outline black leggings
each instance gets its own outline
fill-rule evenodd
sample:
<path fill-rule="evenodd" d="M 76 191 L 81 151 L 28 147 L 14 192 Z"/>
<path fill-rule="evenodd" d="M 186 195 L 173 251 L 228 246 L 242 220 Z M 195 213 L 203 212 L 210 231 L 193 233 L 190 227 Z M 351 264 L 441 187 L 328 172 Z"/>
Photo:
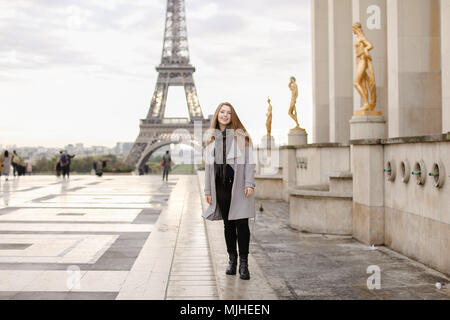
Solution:
<path fill-rule="evenodd" d="M 228 217 L 231 201 L 231 194 L 233 182 L 232 178 L 227 178 L 225 185 L 216 180 L 216 188 L 217 202 L 224 221 L 224 231 L 227 248 L 227 253 L 237 255 L 237 248 L 236 241 L 239 246 L 239 253 L 240 257 L 247 258 L 249 253 L 250 231 L 248 221 L 248 219 L 233 220 L 229 220 Z"/>
<path fill-rule="evenodd" d="M 63 166 L 62 169 L 62 174 L 64 178 L 67 175 L 68 178 L 70 174 L 70 167 L 68 166 Z"/>

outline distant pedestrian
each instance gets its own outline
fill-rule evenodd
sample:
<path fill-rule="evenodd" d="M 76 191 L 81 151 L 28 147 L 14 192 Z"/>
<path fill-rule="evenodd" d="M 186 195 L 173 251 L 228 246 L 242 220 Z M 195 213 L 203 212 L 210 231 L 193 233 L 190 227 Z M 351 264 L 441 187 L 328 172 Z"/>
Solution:
<path fill-rule="evenodd" d="M 31 163 L 28 162 L 27 165 L 27 172 L 30 177 L 32 173 L 32 167 Z"/>
<path fill-rule="evenodd" d="M 163 169 L 163 175 L 162 180 L 166 179 L 167 182 L 169 173 L 171 170 L 171 162 L 172 160 L 169 151 L 166 151 L 166 153 L 163 157 L 162 161 Z"/>
<path fill-rule="evenodd" d="M 66 153 L 67 159 L 68 159 L 68 163 L 66 169 L 66 173 L 68 178 L 69 178 L 70 172 L 71 160 L 76 156 L 74 155 L 70 155 Z"/>
<path fill-rule="evenodd" d="M 55 170 L 56 168 L 56 173 L 57 177 L 60 177 L 61 175 L 62 170 L 61 165 L 61 158 L 63 153 L 61 150 L 57 159 L 56 167 Z"/>
<path fill-rule="evenodd" d="M 240 279 L 249 280 L 248 259 L 250 238 L 249 219 L 255 217 L 255 204 L 254 191 L 255 187 L 254 172 L 255 164 L 251 162 L 252 148 L 252 141 L 231 104 L 222 102 L 216 110 L 211 126 L 212 132 L 208 140 L 206 151 L 205 182 L 205 198 L 209 206 L 203 214 L 204 218 L 210 220 L 224 220 L 224 232 L 229 261 L 226 271 L 227 275 L 236 275 L 238 253 L 237 244 L 239 249 L 239 269 Z"/>
<path fill-rule="evenodd" d="M 13 174 L 15 177 L 17 173 L 18 176 L 24 176 L 26 171 L 25 164 L 24 160 L 19 156 L 15 150 L 13 152 L 11 163 L 12 161 L 13 169 Z"/>
<path fill-rule="evenodd" d="M 67 178 L 69 178 L 69 165 L 70 161 L 67 152 L 63 152 L 60 158 L 61 169 L 62 173 L 63 179 L 65 179 L 67 174 Z"/>
<path fill-rule="evenodd" d="M 97 172 L 97 162 L 94 160 L 92 163 L 92 169 L 93 167 L 92 171 L 93 169 L 93 174 L 96 174 Z"/>
<path fill-rule="evenodd" d="M 96 160 L 95 162 L 94 160 L 93 165 L 95 172 L 95 174 L 99 177 L 101 177 L 103 174 L 103 164 L 99 164 Z"/>
<path fill-rule="evenodd" d="M 7 150 L 6 150 L 3 155 L 2 162 L 3 169 L 2 173 L 6 176 L 6 181 L 8 181 L 10 172 L 11 163 L 12 157 Z"/>
<path fill-rule="evenodd" d="M 15 162 L 17 161 L 14 159 L 16 154 L 16 150 L 13 150 L 13 153 L 11 157 L 11 164 L 13 168 L 13 176 L 15 177 L 17 174 L 17 166 Z"/>

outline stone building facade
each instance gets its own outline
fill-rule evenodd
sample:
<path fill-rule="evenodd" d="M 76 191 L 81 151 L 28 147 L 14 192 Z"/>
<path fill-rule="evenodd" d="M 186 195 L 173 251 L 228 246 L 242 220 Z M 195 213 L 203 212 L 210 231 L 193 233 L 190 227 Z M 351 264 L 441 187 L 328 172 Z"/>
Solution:
<path fill-rule="evenodd" d="M 280 147 L 278 155 L 280 164 L 272 174 L 265 174 L 261 164 L 257 166 L 258 197 L 289 200 L 291 225 L 299 230 L 316 233 L 350 235 L 368 245 L 384 245 L 450 275 L 450 5 L 450 0 L 312 0 L 313 144 Z M 367 37 L 373 44 L 372 56 L 377 86 L 378 101 L 376 109 L 382 112 L 382 120 L 356 119 L 352 114 L 362 106 L 360 96 L 353 87 L 355 68 L 354 38 L 351 25 L 359 21 Z M 259 148 L 258 158 L 275 153 Z"/>

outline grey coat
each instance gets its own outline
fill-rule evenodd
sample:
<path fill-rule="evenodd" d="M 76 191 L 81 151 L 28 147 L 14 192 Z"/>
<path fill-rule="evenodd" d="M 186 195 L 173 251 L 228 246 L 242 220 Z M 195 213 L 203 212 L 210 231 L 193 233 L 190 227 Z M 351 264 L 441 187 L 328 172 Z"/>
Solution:
<path fill-rule="evenodd" d="M 171 168 L 171 162 L 172 160 L 170 155 L 166 154 L 163 156 L 164 162 L 164 170 L 169 170 L 170 172 Z"/>
<path fill-rule="evenodd" d="M 2 174 L 4 175 L 8 175 L 10 174 L 11 160 L 11 156 L 7 156 L 9 157 L 3 157 L 2 166 L 3 164 L 3 169 Z"/>
<path fill-rule="evenodd" d="M 254 192 L 250 198 L 245 198 L 245 187 L 255 188 L 254 172 L 255 168 L 255 164 L 253 160 L 253 148 L 246 145 L 245 150 L 238 147 L 235 139 L 227 139 L 227 163 L 234 169 L 234 181 L 232 189 L 231 203 L 228 220 L 237 220 L 255 217 L 255 196 Z M 205 195 L 211 195 L 211 204 L 202 215 L 204 219 L 213 220 L 223 220 L 217 201 L 215 183 L 214 159 L 215 140 L 206 148 L 205 155 L 206 160 L 205 171 Z"/>

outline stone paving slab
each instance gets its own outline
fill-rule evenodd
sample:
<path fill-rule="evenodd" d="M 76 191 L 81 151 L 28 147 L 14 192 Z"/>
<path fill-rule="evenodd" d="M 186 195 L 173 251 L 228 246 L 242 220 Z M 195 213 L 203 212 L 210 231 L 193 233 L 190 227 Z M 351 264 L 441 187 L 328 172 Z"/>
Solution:
<path fill-rule="evenodd" d="M 201 216 L 202 210 L 201 200 L 198 196 L 200 192 L 196 176 L 190 176 L 189 190 L 187 196 L 189 200 L 186 204 L 181 220 L 179 233 L 168 285 L 166 299 L 213 300 L 219 299 L 217 288 L 217 284 L 213 281 L 204 280 L 215 276 L 206 233 L 204 222 Z"/>
<path fill-rule="evenodd" d="M 93 176 L 75 176 L 65 181 L 52 176 L 32 176 L 12 179 L 8 182 L 0 181 L 0 299 L 116 299 L 128 279 L 132 269 L 150 235 L 158 233 L 153 230 L 160 214 L 168 205 L 168 200 L 173 189 L 181 178 L 172 176 L 169 182 L 162 182 L 159 176 L 112 176 L 101 178 Z M 170 269 L 171 259 L 165 263 L 161 259 L 153 268 L 155 272 L 150 277 L 154 284 L 156 279 L 163 278 L 163 273 Z M 167 228 L 160 223 L 158 227 L 162 233 L 167 234 Z M 182 189 L 187 183 L 181 183 Z M 138 279 L 146 279 L 144 275 Z"/>
<path fill-rule="evenodd" d="M 256 207 L 258 208 L 262 205 L 265 210 L 261 213 L 257 212 L 256 224 L 252 235 L 251 244 L 253 255 L 258 262 L 274 290 L 281 299 L 297 300 L 324 299 L 341 300 L 399 300 L 450 299 L 449 277 L 418 262 L 408 258 L 385 247 L 379 247 L 375 250 L 349 237 L 302 233 L 289 227 L 289 207 L 287 203 L 280 201 L 265 201 L 257 200 Z M 373 274 L 368 274 L 367 269 L 371 266 L 376 266 L 380 268 L 381 282 L 381 290 L 369 290 L 367 284 L 368 278 Z M 441 291 L 436 288 L 436 283 L 442 283 Z"/>
<path fill-rule="evenodd" d="M 257 200 L 256 205 L 257 210 L 254 224 L 251 223 L 251 238 L 249 264 L 253 281 L 255 265 L 257 266 L 258 286 L 263 293 L 269 286 L 277 298 L 287 300 L 422 300 L 427 299 L 446 300 L 450 299 L 450 281 L 448 276 L 384 247 L 378 247 L 374 250 L 350 237 L 303 233 L 289 227 L 289 204 L 282 201 L 265 201 Z M 233 281 L 223 275 L 227 259 L 225 244 L 223 238 L 223 224 L 215 222 L 207 222 L 208 235 L 214 259 L 220 299 L 262 299 L 258 295 L 254 295 L 243 283 L 237 280 Z M 369 290 L 367 285 L 368 279 L 372 274 L 367 272 L 370 266 L 380 267 L 381 274 L 381 290 Z M 203 185 L 204 173 L 199 171 L 199 183 Z M 437 282 L 443 286 L 439 291 L 436 287 Z M 265 209 L 262 213 L 258 211 L 261 205 Z M 270 294 L 263 294 L 264 298 L 273 296 Z"/>
<path fill-rule="evenodd" d="M 249 300 L 282 299 L 449 299 L 450 293 L 447 276 L 383 247 L 373 250 L 349 237 L 332 236 L 300 233 L 288 226 L 288 204 L 275 201 L 257 201 L 257 209 L 261 204 L 265 210 L 250 224 L 252 233 L 249 262 L 252 279 L 247 281 L 240 280 L 238 276 L 225 276 L 227 257 L 222 222 L 206 222 L 200 217 L 205 207 L 203 192 L 204 176 L 200 173 L 192 176 L 171 176 L 169 182 L 162 182 L 159 176 L 109 176 L 104 179 L 91 176 L 76 176 L 65 182 L 49 176 L 22 177 L 7 184 L 0 182 L 0 299 L 161 299 L 179 300 L 242 299 Z M 367 287 L 367 266 L 379 266 L 381 271 L 381 290 L 370 291 Z M 439 291 L 435 286 L 437 281 L 444 287 Z"/>
<path fill-rule="evenodd" d="M 249 281 L 241 280 L 238 274 L 235 276 L 229 276 L 225 274 L 225 270 L 228 263 L 228 256 L 224 236 L 224 227 L 222 221 L 205 221 L 207 230 L 208 239 L 211 250 L 212 259 L 217 283 L 218 293 L 221 300 L 277 300 L 278 297 L 266 278 L 258 263 L 250 252 L 249 257 L 249 267 L 251 278 Z M 199 195 L 202 202 L 202 213 L 206 208 L 207 204 L 203 195 L 204 185 L 204 171 L 198 171 L 198 182 L 201 190 Z"/>
<path fill-rule="evenodd" d="M 165 299 L 176 300 L 218 299 L 218 295 L 204 226 L 201 216 L 201 204 L 198 196 L 199 192 L 197 182 L 197 176 L 182 176 L 179 182 L 171 194 L 167 206 L 160 215 L 152 233 L 147 240 L 141 252 L 129 274 L 117 298 L 118 299 L 134 300 L 143 299 L 161 300 Z"/>

